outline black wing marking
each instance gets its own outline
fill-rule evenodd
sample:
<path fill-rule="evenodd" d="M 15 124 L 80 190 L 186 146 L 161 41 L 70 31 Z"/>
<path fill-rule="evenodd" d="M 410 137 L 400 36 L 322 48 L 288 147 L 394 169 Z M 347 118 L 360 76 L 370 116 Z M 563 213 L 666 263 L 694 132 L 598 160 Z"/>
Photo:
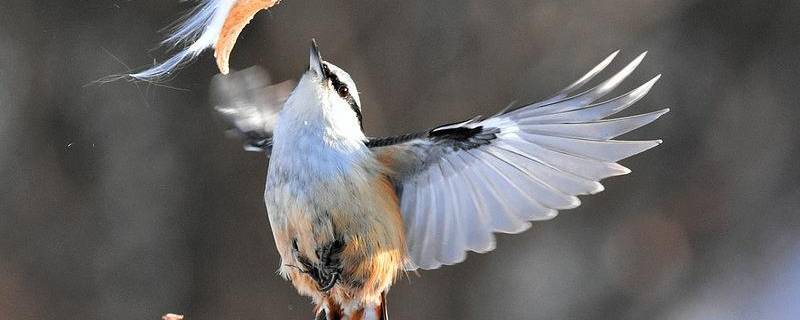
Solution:
<path fill-rule="evenodd" d="M 423 139 L 452 150 L 468 150 L 488 143 L 495 138 L 501 129 L 497 128 L 480 126 L 470 127 L 465 125 L 479 121 L 480 117 L 477 117 L 466 121 L 440 126 L 425 132 L 414 133 L 387 137 L 369 138 L 366 143 L 367 147 L 372 148 L 384 147 L 399 144 L 410 142 L 410 141 Z"/>

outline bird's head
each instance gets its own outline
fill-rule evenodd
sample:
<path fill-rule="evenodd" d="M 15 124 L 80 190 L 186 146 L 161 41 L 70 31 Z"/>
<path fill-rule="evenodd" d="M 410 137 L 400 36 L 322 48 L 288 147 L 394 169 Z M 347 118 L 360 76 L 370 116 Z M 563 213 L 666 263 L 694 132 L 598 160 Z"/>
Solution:
<path fill-rule="evenodd" d="M 304 72 L 294 91 L 287 102 L 287 106 L 301 110 L 304 115 L 305 120 L 312 120 L 317 115 L 322 117 L 318 120 L 326 122 L 330 125 L 346 131 L 356 130 L 360 133 L 362 129 L 362 118 L 360 101 L 355 84 L 349 74 L 340 68 L 322 59 L 316 41 L 312 40 L 310 51 L 308 70 Z"/>

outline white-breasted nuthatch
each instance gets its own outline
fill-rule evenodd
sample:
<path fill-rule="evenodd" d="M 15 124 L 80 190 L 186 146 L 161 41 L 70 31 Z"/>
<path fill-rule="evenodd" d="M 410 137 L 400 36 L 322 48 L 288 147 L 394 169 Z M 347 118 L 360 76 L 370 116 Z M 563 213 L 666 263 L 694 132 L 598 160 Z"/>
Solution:
<path fill-rule="evenodd" d="M 265 150 L 270 158 L 265 193 L 266 206 L 276 245 L 281 257 L 280 274 L 291 281 L 300 293 L 311 297 L 316 304 L 317 319 L 386 319 L 385 293 L 402 270 L 431 269 L 465 260 L 467 250 L 482 253 L 495 248 L 494 232 L 517 233 L 528 229 L 531 221 L 551 219 L 557 215 L 557 210 L 575 208 L 581 203 L 576 195 L 593 194 L 602 191 L 601 179 L 631 172 L 615 162 L 659 145 L 660 141 L 620 141 L 611 139 L 654 121 L 669 109 L 614 119 L 603 119 L 625 109 L 643 97 L 658 79 L 659 75 L 635 89 L 611 100 L 596 102 L 618 86 L 642 61 L 643 53 L 617 73 L 591 89 L 574 94 L 613 61 L 616 51 L 572 85 L 547 100 L 503 111 L 485 119 L 477 118 L 441 126 L 427 131 L 393 137 L 371 138 L 362 131 L 361 103 L 354 82 L 346 72 L 321 58 L 316 43 L 311 44 L 309 67 L 293 90 L 276 90 L 254 70 L 216 78 L 214 88 L 224 97 L 218 108 L 255 149 Z M 243 94 L 230 94 L 243 87 Z"/>

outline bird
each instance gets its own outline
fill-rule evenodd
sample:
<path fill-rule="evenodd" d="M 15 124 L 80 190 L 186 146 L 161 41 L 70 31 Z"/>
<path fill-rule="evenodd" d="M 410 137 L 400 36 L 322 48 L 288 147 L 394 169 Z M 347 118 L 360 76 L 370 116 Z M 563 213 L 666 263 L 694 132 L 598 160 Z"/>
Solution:
<path fill-rule="evenodd" d="M 271 229 L 280 258 L 278 273 L 315 304 L 314 315 L 317 320 L 388 319 L 386 295 L 398 275 L 409 271 L 434 269 L 464 261 L 468 252 L 487 253 L 495 248 L 494 233 L 521 233 L 530 227 L 532 221 L 553 219 L 559 211 L 580 206 L 579 196 L 603 192 L 602 179 L 632 172 L 616 162 L 659 145 L 662 140 L 624 141 L 613 138 L 651 123 L 670 110 L 664 109 L 643 114 L 607 119 L 643 98 L 660 78 L 660 74 L 638 87 L 612 99 L 600 100 L 617 87 L 643 60 L 645 52 L 604 81 L 588 89 L 580 90 L 611 63 L 619 51 L 614 52 L 576 81 L 546 100 L 503 109 L 491 117 L 477 117 L 407 134 L 383 137 L 369 137 L 363 131 L 362 106 L 355 82 L 346 71 L 323 59 L 316 43 L 312 39 L 308 67 L 296 83 L 271 84 L 263 69 L 248 69 L 216 77 L 211 81 L 218 112 L 231 123 L 232 131 L 244 138 L 245 148 L 266 153 L 268 161 L 264 199 Z"/>

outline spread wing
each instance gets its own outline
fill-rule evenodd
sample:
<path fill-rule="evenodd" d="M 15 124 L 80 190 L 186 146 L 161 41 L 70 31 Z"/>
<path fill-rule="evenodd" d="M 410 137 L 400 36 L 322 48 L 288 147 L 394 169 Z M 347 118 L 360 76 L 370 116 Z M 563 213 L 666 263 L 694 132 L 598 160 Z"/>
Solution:
<path fill-rule="evenodd" d="M 616 162 L 660 144 L 660 140 L 644 141 L 620 141 L 613 138 L 652 122 L 669 109 L 627 117 L 603 119 L 627 108 L 644 96 L 658 80 L 658 76 L 628 93 L 606 101 L 594 103 L 619 85 L 644 58 L 642 54 L 613 76 L 596 86 L 580 93 L 574 94 L 608 65 L 615 56 L 615 52 L 584 76 L 551 98 L 482 120 L 476 119 L 439 127 L 427 132 L 395 137 L 370 139 L 368 144 L 383 162 L 393 169 L 392 176 L 401 198 L 401 209 L 406 226 L 409 255 L 418 268 L 431 269 L 464 261 L 467 251 L 486 252 L 495 248 L 494 232 L 517 233 L 528 229 L 531 221 L 551 219 L 557 215 L 558 210 L 574 208 L 581 204 L 576 195 L 593 194 L 603 190 L 600 179 L 631 172 Z"/>
<path fill-rule="evenodd" d="M 233 128 L 229 132 L 241 137 L 244 141 L 246 151 L 265 151 L 269 157 L 272 145 L 272 135 L 278 115 L 294 86 L 294 82 L 287 81 L 276 84 L 271 84 L 268 73 L 259 67 L 255 66 L 226 75 L 216 75 L 211 83 L 212 99 L 216 109 Z"/>

